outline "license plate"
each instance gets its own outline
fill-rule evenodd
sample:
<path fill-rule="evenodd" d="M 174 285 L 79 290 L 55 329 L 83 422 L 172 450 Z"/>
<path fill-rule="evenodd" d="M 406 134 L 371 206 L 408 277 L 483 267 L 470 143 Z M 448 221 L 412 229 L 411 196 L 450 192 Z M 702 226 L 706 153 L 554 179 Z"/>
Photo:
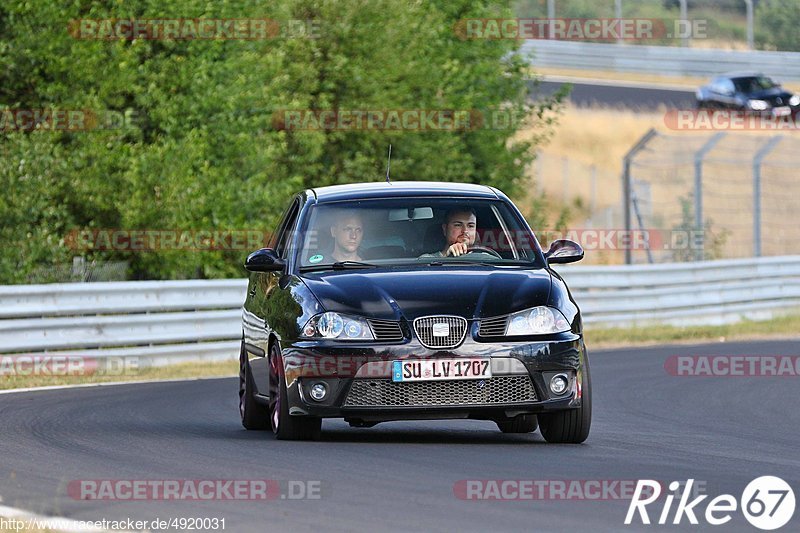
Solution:
<path fill-rule="evenodd" d="M 397 382 L 425 381 L 446 380 L 473 379 L 491 378 L 491 367 L 489 359 L 429 359 L 427 360 L 413 360 L 393 361 L 392 370 L 392 381 Z"/>
<path fill-rule="evenodd" d="M 786 116 L 791 114 L 791 110 L 790 107 L 784 106 L 783 107 L 779 107 L 773 108 L 773 112 L 774 116 Z"/>

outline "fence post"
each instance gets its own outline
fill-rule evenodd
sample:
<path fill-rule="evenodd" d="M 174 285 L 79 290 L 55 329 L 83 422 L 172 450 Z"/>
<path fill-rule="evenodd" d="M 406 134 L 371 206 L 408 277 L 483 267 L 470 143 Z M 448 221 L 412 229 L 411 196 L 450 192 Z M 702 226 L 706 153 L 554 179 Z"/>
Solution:
<path fill-rule="evenodd" d="M 554 39 L 554 30 L 555 8 L 555 0 L 547 0 L 547 5 L 548 27 L 548 32 L 547 39 Z"/>
<path fill-rule="evenodd" d="M 684 25 L 688 18 L 688 13 L 687 0 L 679 0 L 680 4 L 680 20 L 685 21 L 681 23 Z M 688 42 L 688 37 L 686 37 L 684 32 L 684 34 L 682 37 L 682 47 L 688 47 L 689 43 Z"/>
<path fill-rule="evenodd" d="M 763 160 L 777 145 L 784 137 L 779 135 L 767 141 L 756 153 L 753 160 L 753 225 L 754 253 L 755 257 L 761 257 L 762 253 L 761 230 L 761 167 Z"/>
<path fill-rule="evenodd" d="M 622 177 L 623 193 L 623 207 L 625 230 L 629 236 L 632 230 L 631 209 L 632 189 L 631 168 L 632 160 L 649 142 L 657 133 L 655 129 L 651 128 L 628 152 L 624 157 L 623 162 L 623 173 Z M 625 263 L 629 265 L 632 264 L 632 252 L 629 246 L 625 251 Z"/>
<path fill-rule="evenodd" d="M 747 21 L 747 41 L 749 50 L 754 50 L 754 19 L 753 4 L 752 0 L 744 0 L 746 5 Z"/>
<path fill-rule="evenodd" d="M 621 25 L 622 13 L 622 0 L 615 0 L 615 16 L 617 20 L 620 20 L 619 24 Z M 624 42 L 622 36 L 622 32 L 619 32 L 617 39 L 617 44 L 623 44 Z"/>
<path fill-rule="evenodd" d="M 704 226 L 703 219 L 703 214 L 702 175 L 704 158 L 725 135 L 725 132 L 718 132 L 701 147 L 695 154 L 694 162 L 695 168 L 694 193 L 695 199 L 695 230 L 699 232 L 702 241 L 696 252 L 696 260 L 703 261 L 704 255 L 705 237 L 702 232 Z"/>

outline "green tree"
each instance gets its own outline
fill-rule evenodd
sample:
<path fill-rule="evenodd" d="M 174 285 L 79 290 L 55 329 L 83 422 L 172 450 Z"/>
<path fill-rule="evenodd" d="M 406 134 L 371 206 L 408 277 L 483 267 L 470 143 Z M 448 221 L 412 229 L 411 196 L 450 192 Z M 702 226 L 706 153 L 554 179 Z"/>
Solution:
<path fill-rule="evenodd" d="M 0 257 L 0 283 L 26 283 L 33 268 L 69 262 L 74 254 L 93 260 L 129 260 L 134 279 L 241 276 L 245 250 L 193 252 L 164 250 L 153 252 L 70 250 L 68 232 L 85 228 L 226 229 L 272 229 L 292 192 L 313 186 L 382 179 L 387 144 L 393 144 L 392 179 L 462 181 L 495 185 L 514 195 L 523 188 L 525 166 L 532 160 L 532 143 L 514 140 L 519 121 L 508 128 L 467 131 L 297 131 L 276 129 L 272 116 L 279 110 L 342 110 L 443 109 L 497 111 L 534 121 L 545 139 L 560 105 L 557 99 L 531 105 L 526 94 L 527 61 L 515 54 L 515 41 L 462 41 L 453 28 L 460 19 L 513 16 L 504 1 L 291 0 L 265 3 L 253 0 L 214 2 L 180 0 L 167 4 L 154 0 L 71 0 L 56 7 L 45 0 L 10 0 L 0 5 L 0 109 L 45 108 L 107 110 L 128 118 L 121 127 L 87 132 L 13 131 L 0 129 L 0 188 L 0 235 L 5 252 Z M 90 40 L 74 38 L 68 31 L 71 19 L 260 18 L 315 21 L 320 38 L 277 38 L 262 40 Z"/>
<path fill-rule="evenodd" d="M 759 4 L 755 16 L 757 27 L 756 37 L 760 47 L 786 51 L 800 51 L 800 34 L 797 30 L 800 19 L 800 3 L 795 0 L 762 0 Z"/>

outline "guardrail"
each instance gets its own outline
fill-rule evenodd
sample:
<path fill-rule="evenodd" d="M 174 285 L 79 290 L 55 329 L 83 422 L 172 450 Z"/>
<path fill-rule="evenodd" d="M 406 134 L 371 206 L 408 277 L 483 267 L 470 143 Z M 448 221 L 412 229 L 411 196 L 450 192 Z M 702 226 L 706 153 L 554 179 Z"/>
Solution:
<path fill-rule="evenodd" d="M 222 280 L 111 282 L 0 286 L 0 353 L 51 354 L 78 355 L 88 357 L 146 357 L 150 365 L 157 365 L 186 360 L 218 360 L 235 358 L 238 354 L 241 331 L 241 307 L 246 291 L 246 279 Z"/>
<path fill-rule="evenodd" d="M 733 323 L 743 319 L 766 320 L 793 308 L 800 308 L 800 255 L 751 259 L 741 259 L 685 263 L 672 263 L 622 267 L 616 266 L 572 266 L 556 267 L 569 286 L 583 313 L 585 323 L 590 326 L 637 326 L 655 323 L 680 326 Z"/>
<path fill-rule="evenodd" d="M 63 354 L 99 357 L 145 357 L 154 365 L 187 360 L 218 360 L 236 358 L 241 331 L 241 306 L 246 292 L 246 280 L 222 280 L 115 282 L 5 286 L 0 287 L 0 354 Z M 753 259 L 629 266 L 560 266 L 556 268 L 568 283 L 583 312 L 586 324 L 590 326 L 629 326 L 655 323 L 677 325 L 730 323 L 744 318 L 767 319 L 793 308 L 800 308 L 800 256 Z"/>
<path fill-rule="evenodd" d="M 525 40 L 520 52 L 533 54 L 531 61 L 532 66 L 577 69 L 597 71 L 627 72 L 708 78 L 731 71 L 757 71 L 782 81 L 800 81 L 800 52 L 743 51 L 657 46 L 593 43 L 546 40 Z"/>

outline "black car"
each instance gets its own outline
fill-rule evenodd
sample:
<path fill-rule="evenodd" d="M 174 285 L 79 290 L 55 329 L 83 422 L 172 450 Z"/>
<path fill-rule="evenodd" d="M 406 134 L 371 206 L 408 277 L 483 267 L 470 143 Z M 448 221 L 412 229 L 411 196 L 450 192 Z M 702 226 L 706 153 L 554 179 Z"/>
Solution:
<path fill-rule="evenodd" d="M 251 273 L 243 313 L 239 395 L 241 420 L 246 429 L 272 429 L 278 439 L 314 439 L 320 435 L 322 418 L 343 418 L 354 427 L 367 427 L 390 420 L 467 418 L 494 421 L 504 433 L 528 433 L 540 428 L 546 441 L 580 443 L 588 437 L 591 420 L 591 384 L 580 311 L 563 280 L 549 265 L 581 260 L 584 251 L 574 241 L 555 241 L 545 254 L 516 206 L 498 189 L 480 185 L 424 182 L 397 182 L 332 186 L 308 190 L 295 195 L 268 247 L 250 254 L 244 267 Z"/>
<path fill-rule="evenodd" d="M 730 74 L 714 78 L 711 83 L 698 89 L 696 93 L 697 106 L 701 109 L 715 109 L 739 111 L 751 114 L 757 114 L 777 116 L 786 116 L 795 115 L 800 109 L 800 95 L 795 95 L 787 91 L 772 79 L 761 74 L 742 73 L 740 74 Z"/>

